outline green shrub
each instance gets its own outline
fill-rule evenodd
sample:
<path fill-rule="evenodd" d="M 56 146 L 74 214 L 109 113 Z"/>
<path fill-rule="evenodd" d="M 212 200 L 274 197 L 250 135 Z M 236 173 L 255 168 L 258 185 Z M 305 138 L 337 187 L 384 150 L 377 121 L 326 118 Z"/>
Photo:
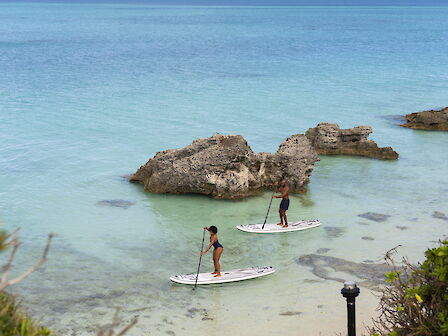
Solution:
<path fill-rule="evenodd" d="M 440 242 L 440 246 L 425 251 L 426 260 L 421 264 L 414 266 L 404 259 L 404 266 L 399 268 L 395 265 L 388 252 L 385 259 L 393 265 L 394 270 L 386 274 L 387 287 L 383 290 L 379 305 L 380 317 L 374 321 L 374 327 L 369 330 L 372 336 L 448 336 L 448 240 Z"/>
<path fill-rule="evenodd" d="M 50 331 L 47 328 L 40 326 L 29 317 L 20 307 L 14 296 L 10 295 L 3 291 L 0 291 L 0 336 L 44 336 L 51 335 Z M 8 247 L 8 240 L 10 237 L 6 232 L 0 230 L 0 252 L 5 251 Z"/>
<path fill-rule="evenodd" d="M 31 320 L 29 316 L 24 312 L 21 309 L 13 296 L 0 291 L 0 336 L 47 336 L 52 334 L 47 328 L 40 326 L 35 322 Z"/>

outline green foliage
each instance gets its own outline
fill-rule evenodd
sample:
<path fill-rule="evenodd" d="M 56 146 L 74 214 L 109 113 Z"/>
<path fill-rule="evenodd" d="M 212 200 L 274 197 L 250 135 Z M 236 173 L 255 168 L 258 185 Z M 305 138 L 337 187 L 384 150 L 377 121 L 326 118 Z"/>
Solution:
<path fill-rule="evenodd" d="M 427 250 L 425 254 L 426 256 L 426 261 L 422 264 L 421 268 L 432 277 L 436 278 L 441 282 L 447 281 L 448 277 L 448 241 L 445 241 L 441 247 L 433 249 Z"/>
<path fill-rule="evenodd" d="M 0 292 L 0 335 L 5 336 L 47 336 L 52 334 L 47 328 L 40 326 L 35 322 L 31 320 L 29 316 L 21 310 L 14 297 L 6 293 Z"/>
<path fill-rule="evenodd" d="M 399 276 L 399 272 L 395 271 L 393 271 L 385 273 L 386 280 L 385 281 L 389 283 L 393 283 L 394 280 L 397 280 L 398 276 Z"/>
<path fill-rule="evenodd" d="M 52 334 L 47 328 L 40 326 L 35 322 L 21 309 L 13 296 L 4 292 L 0 292 L 0 336 L 48 336 Z M 0 253 L 6 250 L 8 246 L 7 242 L 9 235 L 4 231 L 0 231 Z"/>
<path fill-rule="evenodd" d="M 448 336 L 448 240 L 444 240 L 437 248 L 429 249 L 425 252 L 425 261 L 417 267 L 404 260 L 404 267 L 398 269 L 388 254 L 386 258 L 394 267 L 394 271 L 385 274 L 388 285 L 381 296 L 379 309 L 382 315 L 375 321 L 375 327 L 370 329 L 371 336 Z"/>
<path fill-rule="evenodd" d="M 444 335 L 448 335 L 448 317 L 446 313 L 444 312 L 442 312 L 438 314 L 437 317 L 439 320 L 441 324 L 441 334 Z"/>

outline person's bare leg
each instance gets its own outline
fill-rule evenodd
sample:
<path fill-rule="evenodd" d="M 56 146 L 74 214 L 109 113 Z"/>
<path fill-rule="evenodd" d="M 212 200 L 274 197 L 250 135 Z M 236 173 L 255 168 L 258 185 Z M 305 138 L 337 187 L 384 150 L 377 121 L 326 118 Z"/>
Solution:
<path fill-rule="evenodd" d="M 216 249 L 214 249 L 213 254 L 214 271 L 215 272 L 210 273 L 213 274 L 217 274 L 217 270 L 216 259 L 215 254 L 216 256 Z"/>
<path fill-rule="evenodd" d="M 216 248 L 214 252 L 214 261 L 216 269 L 216 275 L 213 277 L 217 277 L 221 276 L 220 267 L 220 262 L 219 262 L 221 255 L 223 251 L 223 248 Z"/>
<path fill-rule="evenodd" d="M 282 209 L 279 209 L 280 224 L 279 222 L 277 225 L 283 226 L 283 220 L 282 213 Z"/>
<path fill-rule="evenodd" d="M 281 223 L 278 225 L 283 226 L 284 226 L 284 215 L 285 211 L 282 209 L 280 209 L 279 212 L 281 220 Z"/>
<path fill-rule="evenodd" d="M 284 224 L 283 227 L 288 227 L 288 223 L 285 209 L 283 212 L 283 220 Z"/>

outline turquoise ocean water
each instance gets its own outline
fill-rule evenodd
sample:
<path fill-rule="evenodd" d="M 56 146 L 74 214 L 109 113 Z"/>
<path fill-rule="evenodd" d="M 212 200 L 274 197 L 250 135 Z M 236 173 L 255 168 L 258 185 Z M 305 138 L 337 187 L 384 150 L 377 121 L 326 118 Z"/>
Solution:
<path fill-rule="evenodd" d="M 326 255 L 361 262 L 368 259 L 379 263 L 384 252 L 401 243 L 400 252 L 415 261 L 421 260 L 424 250 L 448 232 L 448 222 L 432 217 L 434 211 L 448 212 L 448 133 L 415 131 L 398 127 L 392 116 L 448 105 L 448 7 L 172 7 L 123 4 L 0 4 L 0 224 L 10 231 L 20 226 L 22 242 L 16 273 L 31 265 L 39 256 L 48 232 L 57 233 L 48 263 L 24 282 L 11 290 L 20 295 L 31 313 L 62 335 L 93 335 L 97 325 L 109 322 L 116 306 L 122 307 L 124 321 L 139 315 L 139 323 L 130 335 L 331 335 L 345 329 L 345 306 L 339 291 L 341 284 L 316 277 L 309 268 L 295 263 L 297 258 L 321 248 L 330 248 Z M 185 146 L 194 139 L 218 133 L 243 135 L 255 151 L 275 151 L 280 142 L 290 134 L 301 133 L 323 121 L 339 123 L 343 128 L 370 124 L 375 131 L 371 137 L 381 146 L 391 146 L 401 154 L 396 162 L 349 157 L 325 157 L 315 166 L 308 194 L 292 196 L 289 220 L 319 218 L 323 226 L 303 233 L 261 236 L 242 233 L 234 228 L 237 224 L 262 221 L 269 201 L 269 194 L 240 201 L 217 201 L 202 196 L 149 194 L 125 179 L 159 150 Z M 226 247 L 221 261 L 224 269 L 272 264 L 278 270 L 272 277 L 228 285 L 202 288 L 192 293 L 191 288 L 170 284 L 169 275 L 196 271 L 203 225 L 218 225 L 220 241 Z M 359 330 L 374 316 L 377 299 L 364 287 L 358 302 Z M 386 222 L 376 223 L 357 216 L 369 211 L 391 215 Z M 98 201 L 120 199 L 135 203 L 127 209 L 98 205 Z M 210 255 L 205 257 L 203 271 L 211 269 Z M 269 221 L 277 221 L 275 203 Z"/>

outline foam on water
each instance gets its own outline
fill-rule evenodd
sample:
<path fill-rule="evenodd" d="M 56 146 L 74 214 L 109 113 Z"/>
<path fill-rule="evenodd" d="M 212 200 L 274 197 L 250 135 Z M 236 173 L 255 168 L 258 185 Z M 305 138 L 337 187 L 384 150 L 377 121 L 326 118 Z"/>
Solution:
<path fill-rule="evenodd" d="M 401 243 L 401 252 L 415 261 L 421 260 L 424 250 L 447 233 L 447 221 L 431 217 L 434 211 L 448 212 L 446 204 L 448 155 L 446 133 L 415 131 L 398 127 L 387 117 L 447 105 L 448 49 L 444 24 L 448 17 L 448 8 L 324 7 L 270 8 L 213 8 L 104 5 L 0 4 L 0 219 L 8 230 L 20 226 L 23 243 L 17 271 L 34 263 L 49 231 L 58 234 L 45 267 L 14 289 L 32 313 L 61 334 L 92 335 L 97 324 L 110 322 L 113 306 L 122 306 L 125 320 L 138 314 L 140 322 L 130 336 L 173 332 L 177 335 L 222 333 L 240 335 L 302 334 L 327 336 L 344 329 L 345 309 L 338 282 L 316 277 L 311 268 L 297 263 L 298 257 L 326 248 L 321 254 L 357 262 L 368 261 L 381 262 L 384 252 Z M 129 184 L 123 176 L 133 172 L 158 150 L 185 146 L 197 137 L 209 136 L 215 132 L 242 134 L 256 151 L 275 151 L 280 142 L 291 134 L 303 132 L 322 121 L 337 122 L 343 127 L 370 124 L 375 129 L 372 138 L 382 146 L 393 146 L 400 154 L 400 160 L 391 162 L 349 157 L 324 157 L 316 166 L 308 194 L 292 197 L 289 219 L 320 219 L 322 227 L 298 233 L 262 236 L 236 231 L 235 225 L 263 221 L 270 193 L 240 201 L 218 201 L 196 195 L 157 195 L 144 193 L 140 185 Z M 204 225 L 216 225 L 225 250 L 221 261 L 224 269 L 272 264 L 278 272 L 263 279 L 198 289 L 170 284 L 168 276 L 195 271 Z M 365 287 L 358 301 L 359 320 L 368 322 L 378 301 Z M 385 222 L 376 222 L 357 216 L 370 211 L 390 215 Z M 211 269 L 210 256 L 205 256 L 203 270 Z M 276 220 L 275 203 L 269 221 Z"/>

